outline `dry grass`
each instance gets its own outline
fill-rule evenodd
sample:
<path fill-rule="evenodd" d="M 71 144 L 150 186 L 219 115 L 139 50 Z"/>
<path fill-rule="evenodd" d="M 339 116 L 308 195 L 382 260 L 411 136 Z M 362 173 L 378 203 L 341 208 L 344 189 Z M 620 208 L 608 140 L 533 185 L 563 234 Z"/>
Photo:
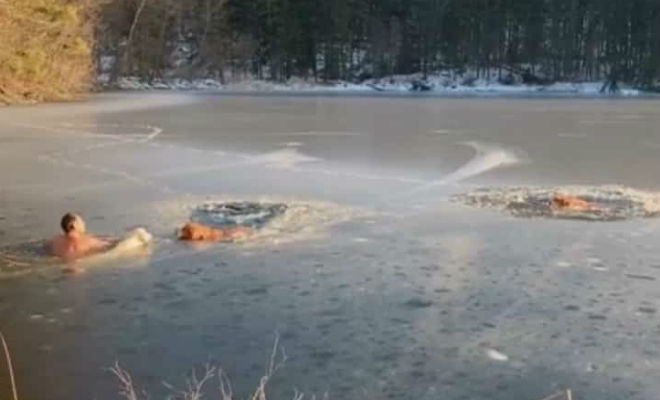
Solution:
<path fill-rule="evenodd" d="M 69 99 L 89 87 L 92 71 L 92 53 L 91 48 L 93 12 L 97 0 L 0 0 L 0 89 L 0 103 L 18 103 L 48 100 L 58 100 Z"/>
<path fill-rule="evenodd" d="M 180 399 L 185 400 L 201 400 L 208 394 L 205 387 L 216 378 L 218 383 L 217 400 L 236 400 L 229 377 L 221 368 L 211 364 L 206 364 L 203 371 L 203 375 L 198 376 L 197 371 L 193 369 L 190 378 L 186 379 L 185 388 L 179 389 L 165 382 L 166 387 L 172 391 L 173 395 L 168 400 Z M 270 357 L 264 374 L 260 379 L 258 386 L 246 400 L 267 400 L 267 385 L 280 368 L 285 364 L 287 357 L 283 347 L 279 346 L 279 336 L 276 336 Z M 130 374 L 116 363 L 110 370 L 118 378 L 120 386 L 119 393 L 123 400 L 133 400 L 148 399 L 149 397 L 145 392 L 141 397 L 137 393 L 133 380 Z M 544 397 L 539 400 L 573 400 L 572 389 L 564 389 Z M 291 400 L 304 400 L 304 394 L 295 389 Z M 328 400 L 328 394 L 326 393 L 321 400 Z M 316 396 L 311 395 L 309 400 L 316 400 Z"/>
<path fill-rule="evenodd" d="M 12 391 L 13 400 L 18 400 L 17 386 L 15 381 L 15 377 L 11 357 L 8 346 L 3 333 L 0 330 L 0 340 L 2 343 L 3 348 L 6 360 L 7 368 L 9 372 L 10 380 L 11 387 Z"/>
<path fill-rule="evenodd" d="M 219 400 L 236 400 L 230 380 L 227 374 L 220 367 L 210 364 L 206 364 L 200 377 L 195 369 L 186 381 L 184 388 L 179 389 L 169 384 L 164 385 L 173 392 L 172 399 L 195 400 L 201 400 L 207 393 L 206 387 L 211 382 L 217 379 L 217 395 Z M 279 336 L 276 336 L 266 369 L 256 388 L 246 399 L 251 400 L 267 400 L 267 387 L 271 379 L 284 365 L 287 359 L 286 353 L 283 347 L 279 345 Z M 138 400 L 149 397 L 145 394 L 138 395 L 134 382 L 129 372 L 121 368 L 116 362 L 113 367 L 108 370 L 118 378 L 120 387 L 119 394 L 123 400 Z M 294 389 L 293 400 L 304 400 L 304 394 Z M 312 395 L 311 400 L 316 399 Z"/>
<path fill-rule="evenodd" d="M 561 390 L 547 396 L 540 400 L 573 400 L 572 397 L 572 393 L 571 389 L 564 389 L 566 390 Z"/>
<path fill-rule="evenodd" d="M 204 398 L 207 384 L 217 378 L 218 382 L 218 400 L 236 400 L 228 375 L 220 368 L 207 362 L 202 376 L 198 378 L 197 371 L 193 369 L 190 377 L 186 381 L 185 388 L 179 389 L 169 384 L 164 385 L 174 393 L 169 399 L 200 400 Z M 264 374 L 261 378 L 257 387 L 247 400 L 267 400 L 267 385 L 279 369 L 283 367 L 287 359 L 286 353 L 283 347 L 279 345 L 279 336 L 276 335 L 271 354 Z M 138 395 L 132 376 L 116 362 L 109 370 L 119 380 L 119 396 L 125 400 L 137 400 L 150 398 L 147 394 Z M 10 378 L 13 400 L 18 400 L 17 388 L 9 349 L 3 334 L 0 330 L 0 339 L 5 355 Z M 565 389 L 551 394 L 540 400 L 573 400 L 571 389 Z M 291 400 L 304 400 L 304 394 L 295 389 Z M 327 393 L 323 396 L 323 400 L 328 400 Z M 309 400 L 315 400 L 316 396 L 311 396 Z"/>

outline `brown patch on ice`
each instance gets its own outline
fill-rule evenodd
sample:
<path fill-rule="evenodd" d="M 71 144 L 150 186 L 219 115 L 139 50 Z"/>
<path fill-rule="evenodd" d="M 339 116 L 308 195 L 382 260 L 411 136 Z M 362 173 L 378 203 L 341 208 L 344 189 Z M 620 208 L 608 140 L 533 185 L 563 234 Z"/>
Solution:
<path fill-rule="evenodd" d="M 537 217 L 561 219 L 576 219 L 594 221 L 608 221 L 638 218 L 660 217 L 660 193 L 637 190 L 621 186 L 566 186 L 564 187 L 527 187 L 499 188 L 483 188 L 465 194 L 461 194 L 453 197 L 454 201 L 468 205 L 483 208 L 492 208 L 504 211 L 518 217 Z"/>

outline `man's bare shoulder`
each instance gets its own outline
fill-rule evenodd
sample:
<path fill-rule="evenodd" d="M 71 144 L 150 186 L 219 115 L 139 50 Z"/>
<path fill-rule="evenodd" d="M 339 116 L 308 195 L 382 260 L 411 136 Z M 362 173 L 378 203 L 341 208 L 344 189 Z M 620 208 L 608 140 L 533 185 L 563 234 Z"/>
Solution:
<path fill-rule="evenodd" d="M 68 258 L 76 252 L 76 244 L 69 238 L 64 235 L 59 235 L 50 240 L 50 249 L 53 255 L 64 258 Z"/>

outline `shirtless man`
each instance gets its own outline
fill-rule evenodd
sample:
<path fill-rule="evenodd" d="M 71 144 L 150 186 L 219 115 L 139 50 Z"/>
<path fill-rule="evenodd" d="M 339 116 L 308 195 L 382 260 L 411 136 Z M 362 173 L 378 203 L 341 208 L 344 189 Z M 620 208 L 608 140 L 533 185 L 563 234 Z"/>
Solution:
<path fill-rule="evenodd" d="M 61 218 L 60 225 L 64 233 L 54 238 L 51 243 L 51 250 L 54 255 L 69 261 L 107 249 L 111 246 L 110 242 L 85 233 L 86 229 L 84 220 L 79 215 L 68 213 Z"/>

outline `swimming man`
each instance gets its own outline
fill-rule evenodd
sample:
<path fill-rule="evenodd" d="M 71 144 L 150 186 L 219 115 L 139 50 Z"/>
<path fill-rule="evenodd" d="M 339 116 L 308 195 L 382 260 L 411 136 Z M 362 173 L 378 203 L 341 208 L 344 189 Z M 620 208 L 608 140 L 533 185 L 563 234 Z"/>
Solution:
<path fill-rule="evenodd" d="M 60 224 L 63 234 L 59 235 L 52 240 L 51 245 L 51 250 L 54 255 L 69 261 L 105 250 L 111 246 L 110 242 L 85 233 L 86 229 L 85 221 L 78 215 L 71 213 L 67 213 L 62 218 Z"/>

